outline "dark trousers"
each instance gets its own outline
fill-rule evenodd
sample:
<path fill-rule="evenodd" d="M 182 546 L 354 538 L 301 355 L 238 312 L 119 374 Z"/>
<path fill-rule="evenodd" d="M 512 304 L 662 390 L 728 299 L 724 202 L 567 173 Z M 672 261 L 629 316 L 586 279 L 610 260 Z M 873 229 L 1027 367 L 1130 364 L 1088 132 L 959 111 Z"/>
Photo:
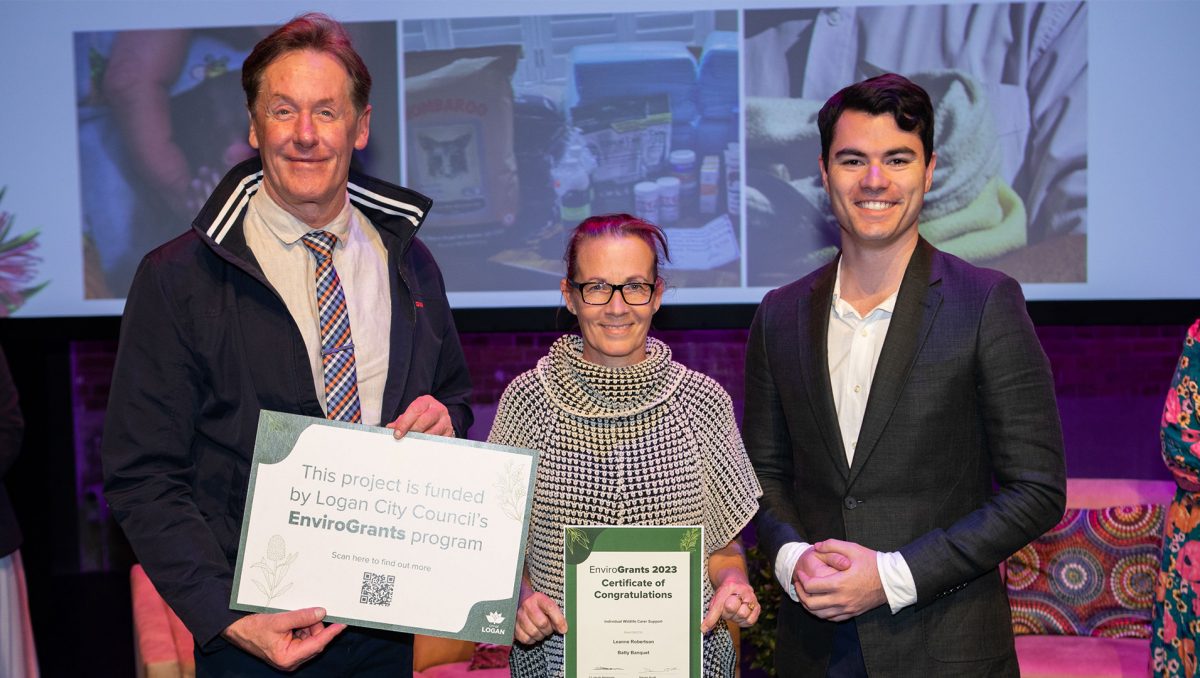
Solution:
<path fill-rule="evenodd" d="M 347 628 L 326 647 L 324 652 L 302 665 L 297 671 L 290 673 L 278 671 L 261 660 L 227 643 L 217 650 L 205 652 L 197 648 L 195 652 L 197 678 L 209 678 L 247 676 L 301 676 L 305 678 L 364 677 L 374 678 L 407 677 L 412 675 L 413 652 L 411 635 L 370 629 Z"/>
<path fill-rule="evenodd" d="M 830 660 L 826 674 L 827 678 L 868 678 L 855 620 L 838 623 L 834 636 Z"/>

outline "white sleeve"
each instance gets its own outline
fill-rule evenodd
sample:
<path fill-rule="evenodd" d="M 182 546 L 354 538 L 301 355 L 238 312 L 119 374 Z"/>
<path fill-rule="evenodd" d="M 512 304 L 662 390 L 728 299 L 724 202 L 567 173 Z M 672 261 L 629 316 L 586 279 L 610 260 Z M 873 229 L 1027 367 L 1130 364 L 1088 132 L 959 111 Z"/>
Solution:
<path fill-rule="evenodd" d="M 891 612 L 895 614 L 904 608 L 917 602 L 917 592 L 914 578 L 903 556 L 898 552 L 877 552 L 877 567 L 881 581 Z"/>
<path fill-rule="evenodd" d="M 799 602 L 792 578 L 796 564 L 800 557 L 811 545 L 805 542 L 790 542 L 783 545 L 778 552 L 775 562 L 775 576 L 783 589 L 793 601 Z"/>

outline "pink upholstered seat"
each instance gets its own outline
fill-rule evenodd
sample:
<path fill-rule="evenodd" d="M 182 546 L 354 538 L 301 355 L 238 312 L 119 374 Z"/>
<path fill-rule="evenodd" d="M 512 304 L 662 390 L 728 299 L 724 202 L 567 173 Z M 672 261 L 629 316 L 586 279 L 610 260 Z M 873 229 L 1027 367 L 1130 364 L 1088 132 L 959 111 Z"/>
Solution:
<path fill-rule="evenodd" d="M 1149 672 L 1149 641 L 1140 639 L 1121 639 L 1065 636 L 1043 636 L 1027 635 L 1016 637 L 1016 645 L 1022 678 L 1071 678 L 1146 677 Z"/>
<path fill-rule="evenodd" d="M 195 668 L 192 636 L 158 593 L 140 565 L 134 565 L 130 574 L 137 670 L 137 675 L 149 678 L 189 678 L 195 676 Z"/>
<path fill-rule="evenodd" d="M 1176 487 L 1174 481 L 1164 480 L 1098 479 L 1086 479 L 1068 479 L 1067 490 L 1067 508 L 1101 508 L 1111 506 L 1139 504 L 1158 504 L 1167 505 L 1173 500 Z"/>
<path fill-rule="evenodd" d="M 469 671 L 470 661 L 463 661 L 446 664 L 442 664 L 429 667 L 419 672 L 414 673 L 414 677 L 429 678 L 507 678 L 511 675 L 508 668 L 481 669 Z"/>

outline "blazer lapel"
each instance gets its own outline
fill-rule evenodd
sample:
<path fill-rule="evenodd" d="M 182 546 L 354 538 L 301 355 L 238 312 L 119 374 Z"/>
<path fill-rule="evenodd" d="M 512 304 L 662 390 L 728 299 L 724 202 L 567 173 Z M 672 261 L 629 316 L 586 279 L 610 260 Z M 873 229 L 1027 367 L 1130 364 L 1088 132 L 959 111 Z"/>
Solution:
<path fill-rule="evenodd" d="M 935 267 L 935 249 L 921 238 L 907 267 L 898 292 L 895 308 L 875 372 L 849 477 L 849 485 L 853 483 L 875 449 L 880 437 L 898 402 L 917 354 L 927 336 L 942 301 L 942 295 L 938 285 L 940 273 Z"/>
<path fill-rule="evenodd" d="M 799 359 L 803 374 L 803 382 L 808 390 L 809 401 L 827 450 L 844 481 L 849 475 L 851 469 L 847 463 L 836 412 L 828 366 L 828 327 L 834 282 L 837 270 L 837 258 L 813 282 L 809 294 L 801 296 L 799 314 Z"/>

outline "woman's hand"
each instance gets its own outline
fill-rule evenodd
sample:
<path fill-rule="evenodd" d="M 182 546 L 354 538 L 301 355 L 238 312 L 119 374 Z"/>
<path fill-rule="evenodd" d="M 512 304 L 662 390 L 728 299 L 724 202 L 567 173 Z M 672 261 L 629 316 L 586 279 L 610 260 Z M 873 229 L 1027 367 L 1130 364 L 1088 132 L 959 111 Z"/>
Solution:
<path fill-rule="evenodd" d="M 702 632 L 707 633 L 721 620 L 729 620 L 743 628 L 753 625 L 759 617 L 761 609 L 752 587 L 746 581 L 734 581 L 735 577 L 731 577 L 714 592 L 709 609 L 702 623 Z"/>
<path fill-rule="evenodd" d="M 517 612 L 514 637 L 517 642 L 527 645 L 536 643 L 547 637 L 553 632 L 563 634 L 567 633 L 567 622 L 560 608 L 550 597 L 540 592 L 531 592 L 526 596 L 527 585 L 523 585 L 521 599 Z"/>
<path fill-rule="evenodd" d="M 759 617 L 761 609 L 754 591 L 748 581 L 746 564 L 743 550 L 736 538 L 724 547 L 715 551 L 709 556 L 708 565 L 709 576 L 715 590 L 708 610 L 702 622 L 702 632 L 707 633 L 721 620 L 729 620 L 743 628 L 753 625 Z"/>

